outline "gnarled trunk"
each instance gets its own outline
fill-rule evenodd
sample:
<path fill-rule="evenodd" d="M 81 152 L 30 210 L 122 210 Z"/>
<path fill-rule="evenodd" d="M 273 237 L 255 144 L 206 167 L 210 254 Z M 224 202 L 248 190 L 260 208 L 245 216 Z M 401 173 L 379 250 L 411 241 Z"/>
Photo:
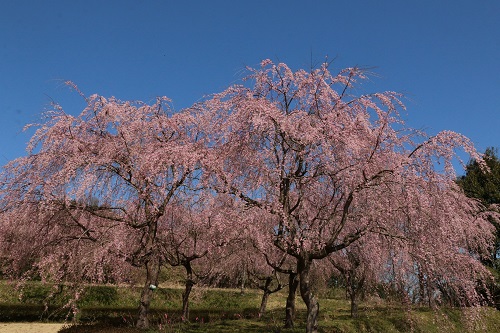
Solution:
<path fill-rule="evenodd" d="M 189 299 L 190 293 L 195 283 L 193 279 L 193 271 L 189 261 L 188 261 L 182 265 L 185 267 L 187 276 L 186 277 L 185 289 L 182 295 L 182 316 L 183 320 L 188 321 L 189 321 Z"/>
<path fill-rule="evenodd" d="M 284 328 L 294 328 L 295 312 L 295 305 L 296 291 L 299 285 L 298 273 L 289 273 L 288 294 L 286 301 L 285 319 L 285 323 Z"/>
<path fill-rule="evenodd" d="M 152 257 L 145 263 L 146 273 L 146 279 L 141 295 L 139 309 L 138 320 L 136 325 L 138 328 L 145 329 L 149 328 L 149 324 L 150 325 L 148 316 L 149 310 L 154 288 L 158 285 L 158 281 L 160 266 L 158 258 Z"/>
<path fill-rule="evenodd" d="M 307 309 L 306 329 L 306 333 L 318 333 L 318 326 L 319 304 L 317 298 L 313 294 L 311 290 L 310 281 L 310 271 L 312 260 L 306 257 L 307 258 L 299 258 L 297 267 L 300 281 L 299 281 L 301 297 L 306 305 Z"/>

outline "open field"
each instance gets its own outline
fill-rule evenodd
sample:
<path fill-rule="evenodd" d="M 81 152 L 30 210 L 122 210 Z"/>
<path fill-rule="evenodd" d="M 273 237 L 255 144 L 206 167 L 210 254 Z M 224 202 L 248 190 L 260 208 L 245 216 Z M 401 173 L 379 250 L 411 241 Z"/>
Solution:
<path fill-rule="evenodd" d="M 298 297 L 297 302 L 298 311 L 295 329 L 282 329 L 285 293 L 272 294 L 268 304 L 268 312 L 262 319 L 257 316 L 261 293 L 255 290 L 247 290 L 242 295 L 239 290 L 194 288 L 192 297 L 190 323 L 180 323 L 179 318 L 182 290 L 174 285 L 167 288 L 158 288 L 153 303 L 152 315 L 154 324 L 151 333 L 210 333 L 239 332 L 254 333 L 269 332 L 292 333 L 304 331 L 305 307 Z M 491 308 L 473 309 L 444 309 L 434 312 L 424 307 L 407 308 L 378 299 L 370 299 L 360 305 L 360 318 L 354 319 L 349 316 L 349 303 L 344 298 L 341 290 L 331 290 L 320 295 L 320 330 L 325 333 L 389 332 L 453 333 L 476 332 L 495 333 L 500 331 L 500 311 Z M 124 333 L 139 332 L 132 328 L 136 309 L 139 289 L 131 288 L 118 288 L 110 286 L 91 286 L 80 300 L 81 311 L 77 315 L 77 319 L 86 326 L 63 329 L 63 333 L 85 333 L 108 332 Z M 12 286 L 4 282 L 0 282 L 0 321 L 48 321 L 53 324 L 22 324 L 0 323 L 0 333 L 29 332 L 54 333 L 62 327 L 62 321 L 68 316 L 68 311 L 59 311 L 55 305 L 45 312 L 41 304 L 50 286 L 34 283 L 25 288 L 23 298 L 19 299 Z M 52 303 L 65 301 L 63 296 L 53 298 Z M 87 325 L 101 322 L 100 327 Z M 34 327 L 36 331 L 28 331 Z"/>

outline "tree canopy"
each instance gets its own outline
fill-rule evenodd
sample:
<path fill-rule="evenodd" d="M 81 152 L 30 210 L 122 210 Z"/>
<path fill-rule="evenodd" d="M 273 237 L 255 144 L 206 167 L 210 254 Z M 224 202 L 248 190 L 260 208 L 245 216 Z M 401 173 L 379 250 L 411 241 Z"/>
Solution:
<path fill-rule="evenodd" d="M 12 262 L 12 271 L 18 271 L 24 258 L 14 256 L 8 248 L 14 244 L 28 248 L 36 265 L 47 279 L 69 279 L 63 272 L 72 271 L 71 279 L 80 279 L 78 266 L 103 262 L 140 267 L 145 271 L 138 326 L 147 328 L 152 286 L 157 286 L 160 267 L 164 264 L 180 264 L 186 267 L 189 281 L 193 279 L 192 267 L 182 260 L 191 257 L 199 259 L 218 251 L 208 248 L 216 236 L 220 246 L 235 240 L 250 241 L 259 260 L 273 261 L 285 257 L 291 284 L 298 277 L 300 293 L 307 307 L 307 332 L 317 332 L 319 304 L 311 286 L 312 270 L 330 260 L 342 270 L 346 260 L 354 260 L 355 267 L 368 267 L 367 261 L 379 262 L 384 269 L 378 272 L 371 266 L 366 278 L 389 281 L 403 293 L 420 293 L 423 299 L 436 302 L 451 298 L 460 305 L 481 304 L 484 295 L 478 292 L 478 286 L 490 277 L 479 260 L 488 254 L 493 231 L 487 213 L 477 201 L 467 197 L 457 184 L 453 164 L 456 149 L 464 149 L 481 167 L 485 163 L 468 138 L 454 132 L 444 131 L 432 136 L 407 128 L 398 113 L 405 108 L 400 95 L 392 91 L 355 96 L 353 87 L 366 76 L 359 68 L 347 68 L 334 75 L 328 62 L 316 69 L 294 71 L 285 64 L 264 60 L 259 69 L 249 68 L 246 80 L 179 112 L 172 112 L 165 97 L 150 105 L 94 95 L 86 98 L 87 107 L 75 118 L 56 106 L 39 126 L 28 147 L 28 155 L 11 162 L 3 169 L 0 187 L 0 206 L 2 210 L 2 254 Z M 103 281 L 98 272 L 89 271 L 87 278 Z M 369 254 L 357 255 L 362 247 L 369 247 Z M 277 273 L 282 268 L 274 267 L 266 272 Z M 202 230 L 217 232 L 206 236 Z"/>
<path fill-rule="evenodd" d="M 477 160 L 473 159 L 467 164 L 464 176 L 460 177 L 458 182 L 468 196 L 479 199 L 487 206 L 500 204 L 500 161 L 498 157 L 498 149 L 489 146 L 484 153 L 483 159 L 488 168 L 488 172 L 484 172 Z"/>
<path fill-rule="evenodd" d="M 132 266 L 143 267 L 146 275 L 141 301 L 141 313 L 138 327 L 149 327 L 147 316 L 151 294 L 149 286 L 158 284 L 158 272 L 163 260 L 158 241 L 159 221 L 179 193 L 187 191 L 196 176 L 199 157 L 194 133 L 185 113 L 172 113 L 166 98 L 159 98 L 152 106 L 139 102 L 125 102 L 96 95 L 85 98 L 87 107 L 76 117 L 67 113 L 56 104 L 54 110 L 45 114 L 45 122 L 39 126 L 28 145 L 28 156 L 19 158 L 6 165 L 2 176 L 1 196 L 3 209 L 8 213 L 4 226 L 14 233 L 21 222 L 27 238 L 15 245 L 19 250 L 26 246 L 34 251 L 23 249 L 22 253 L 32 253 L 39 258 L 36 267 L 45 279 L 67 280 L 67 274 L 58 273 L 71 271 L 73 280 L 83 279 L 81 263 L 88 260 L 99 267 L 104 262 L 127 263 Z M 90 270 L 90 282 L 102 282 L 103 277 L 95 270 Z M 87 248 L 96 248 L 96 244 L 101 244 L 99 255 L 87 254 Z M 70 255 L 77 249 L 81 249 L 77 256 Z M 124 277 L 114 276 L 119 282 Z M 30 242 L 35 237 L 38 242 Z"/>
<path fill-rule="evenodd" d="M 370 256 L 383 257 L 392 252 L 392 265 L 400 276 L 421 275 L 429 279 L 432 292 L 437 292 L 439 282 L 453 287 L 463 300 L 479 302 L 475 281 L 488 275 L 476 260 L 463 251 L 471 243 L 481 257 L 488 249 L 491 229 L 486 216 L 481 214 L 477 202 L 466 197 L 456 184 L 453 160 L 456 148 L 462 148 L 480 162 L 481 158 L 467 138 L 451 131 L 443 131 L 432 137 L 405 128 L 398 111 L 404 107 L 398 93 L 388 92 L 357 96 L 351 95 L 351 89 L 357 81 L 364 78 L 363 72 L 356 68 L 346 69 L 337 74 L 331 73 L 327 64 L 308 72 L 304 70 L 293 71 L 285 64 L 264 60 L 259 69 L 249 69 L 251 86 L 233 86 L 196 107 L 197 117 L 207 124 L 207 134 L 213 144 L 208 151 L 210 162 L 204 166 L 213 176 L 211 186 L 221 192 L 230 193 L 249 206 L 247 214 L 256 214 L 256 219 L 268 215 L 268 232 L 273 234 L 272 243 L 284 253 L 296 258 L 301 294 L 308 310 L 307 332 L 317 332 L 318 303 L 310 288 L 310 274 L 313 263 L 345 249 L 363 238 L 385 238 Z M 436 168 L 437 162 L 444 165 L 443 170 Z M 426 271 L 416 272 L 414 267 L 421 267 Z"/>

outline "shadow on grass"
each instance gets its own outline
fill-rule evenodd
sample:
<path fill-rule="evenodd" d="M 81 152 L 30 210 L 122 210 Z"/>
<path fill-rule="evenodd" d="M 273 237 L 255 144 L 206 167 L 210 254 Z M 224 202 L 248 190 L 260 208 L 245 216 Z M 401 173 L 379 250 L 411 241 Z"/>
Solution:
<path fill-rule="evenodd" d="M 0 304 L 0 322 L 26 322 L 49 321 L 57 322 L 77 320 L 78 324 L 67 328 L 62 332 L 137 332 L 134 327 L 138 308 L 119 308 L 110 306 L 92 307 L 85 307 L 80 310 L 75 319 L 69 310 L 55 307 L 46 308 L 42 305 L 22 304 Z M 254 322 L 259 322 L 256 308 L 232 309 L 227 310 L 215 309 L 191 309 L 190 314 L 190 323 L 183 320 L 181 311 L 176 309 L 152 308 L 150 312 L 150 321 L 155 329 L 162 328 L 161 332 L 196 332 L 205 331 L 202 326 L 213 327 L 208 332 L 224 332 L 223 328 L 227 326 L 227 332 L 232 332 L 236 321 L 246 322 L 244 332 L 261 332 L 263 327 L 259 325 L 255 326 Z"/>
<path fill-rule="evenodd" d="M 67 316 L 67 311 L 63 311 L 59 308 L 49 306 L 47 309 L 44 305 L 24 304 L 0 304 L 0 321 L 5 322 L 23 322 L 46 321 L 64 321 Z"/>
<path fill-rule="evenodd" d="M 221 333 L 243 332 L 248 333 L 296 333 L 304 331 L 304 327 L 301 325 L 293 329 L 283 329 L 283 319 L 273 311 L 259 319 L 255 309 L 246 309 L 243 311 L 226 311 L 202 310 L 198 309 L 191 312 L 191 322 L 183 322 L 179 311 L 162 311 L 157 309 L 152 311 L 151 316 L 151 329 L 146 331 L 148 333 Z M 101 317 L 93 322 L 80 321 L 79 324 L 70 326 L 60 331 L 60 333 L 101 333 L 105 332 L 118 333 L 128 333 L 145 332 L 140 330 L 133 327 L 134 322 L 131 317 L 122 319 L 116 316 L 119 312 L 111 313 L 106 317 Z"/>

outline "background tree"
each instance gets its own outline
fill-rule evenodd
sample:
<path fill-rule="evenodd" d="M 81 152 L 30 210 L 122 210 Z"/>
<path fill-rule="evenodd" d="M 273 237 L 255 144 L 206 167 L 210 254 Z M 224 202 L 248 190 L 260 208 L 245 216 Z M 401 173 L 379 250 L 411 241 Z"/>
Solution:
<path fill-rule="evenodd" d="M 263 293 L 259 310 L 258 316 L 261 317 L 265 314 L 267 307 L 268 300 L 270 295 L 283 289 L 287 285 L 282 282 L 283 278 L 281 274 L 266 263 L 261 253 L 254 248 L 248 248 L 248 250 L 242 253 L 246 258 L 247 275 L 251 286 L 260 289 Z"/>
<path fill-rule="evenodd" d="M 498 150 L 492 147 L 486 149 L 483 158 L 488 168 L 488 171 L 483 170 L 477 160 L 472 160 L 466 165 L 465 175 L 459 178 L 457 182 L 464 191 L 468 197 L 479 199 L 487 209 L 498 212 L 500 203 L 500 161 L 498 158 Z M 500 257 L 500 222 L 496 217 L 489 220 L 495 226 L 496 232 L 496 237 L 495 244 L 490 257 L 486 262 L 489 266 L 500 268 L 497 262 Z"/>
<path fill-rule="evenodd" d="M 29 229 L 30 237 L 40 242 L 40 246 L 53 245 L 40 236 L 40 232 L 61 235 L 60 225 L 71 227 L 72 233 L 66 234 L 57 245 L 55 256 L 63 256 L 74 251 L 75 243 L 94 242 L 107 243 L 120 250 L 112 252 L 121 260 L 143 269 L 145 280 L 140 300 L 138 326 L 144 328 L 149 326 L 148 313 L 152 294 L 151 285 L 158 285 L 158 276 L 162 258 L 157 244 L 158 224 L 170 203 L 180 191 L 189 191 L 189 183 L 196 181 L 199 157 L 194 126 L 189 127 L 189 115 L 171 112 L 166 98 L 159 98 L 151 105 L 138 102 L 123 102 L 116 99 L 93 95 L 86 99 L 87 107 L 76 117 L 66 113 L 58 106 L 45 114 L 45 122 L 39 125 L 28 146 L 28 156 L 19 158 L 8 164 L 2 171 L 0 193 L 1 207 L 15 218 L 19 226 Z M 93 259 L 86 255 L 68 257 L 67 262 L 77 266 Z M 52 272 L 47 277 L 61 279 L 58 273 L 59 258 L 53 258 L 53 264 L 46 263 Z M 25 215 L 30 210 L 36 212 L 35 218 Z M 89 202 L 88 198 L 96 199 Z"/>
<path fill-rule="evenodd" d="M 279 287 L 287 286 L 287 295 L 285 309 L 285 328 L 293 328 L 294 324 L 296 308 L 296 296 L 299 283 L 296 267 L 296 259 L 281 251 L 274 246 L 273 241 L 274 235 L 272 231 L 277 222 L 275 220 L 272 215 L 265 213 L 256 216 L 249 214 L 244 214 L 252 218 L 257 219 L 246 222 L 246 242 L 242 243 L 247 245 L 246 253 L 250 253 L 249 261 L 252 261 L 250 266 L 256 271 L 261 271 L 260 275 L 263 281 L 269 282 L 268 278 L 271 278 L 270 283 L 274 280 L 279 281 L 278 286 L 273 290 L 278 291 Z M 268 295 L 265 292 L 261 304 L 265 304 Z M 286 278 L 280 277 L 282 274 Z M 265 283 L 264 287 L 259 289 L 265 289 Z"/>
<path fill-rule="evenodd" d="M 1 213 L 2 222 L 0 226 L 0 253 L 7 259 L 9 264 L 6 272 L 8 277 L 20 281 L 31 278 L 71 283 L 83 282 L 90 283 L 110 283 L 132 279 L 130 267 L 123 256 L 125 252 L 123 248 L 114 243 L 113 235 L 108 232 L 109 227 L 100 218 L 84 212 L 75 216 L 64 209 L 46 211 L 41 209 L 38 204 L 24 205 Z M 125 226 L 117 226 L 113 234 L 121 234 L 125 241 L 130 235 Z M 88 228 L 92 233 L 82 232 L 82 226 Z"/>
<path fill-rule="evenodd" d="M 465 175 L 459 178 L 457 182 L 464 191 L 468 197 L 479 199 L 486 209 L 493 212 L 500 213 L 500 161 L 498 157 L 498 149 L 491 147 L 486 149 L 483 159 L 488 168 L 488 171 L 483 170 L 478 162 L 473 159 L 466 166 Z M 484 258 L 483 262 L 490 267 L 495 270 L 496 282 L 490 286 L 491 291 L 494 296 L 494 301 L 497 308 L 500 308 L 500 219 L 497 215 L 491 217 L 489 220 L 495 228 L 496 232 L 496 237 L 489 257 Z"/>
<path fill-rule="evenodd" d="M 159 222 L 159 242 L 160 250 L 164 263 L 173 266 L 182 266 L 186 271 L 185 287 L 182 297 L 182 316 L 183 320 L 189 320 L 189 297 L 193 287 L 199 282 L 206 282 L 222 268 L 217 267 L 231 255 L 227 253 L 228 245 L 240 237 L 238 230 L 234 213 L 235 209 L 228 198 L 198 195 L 193 197 L 183 198 L 168 207 L 165 214 L 161 218 Z"/>
<path fill-rule="evenodd" d="M 210 225 L 206 221 L 200 220 L 204 217 L 198 217 L 193 214 L 180 205 L 171 208 L 161 222 L 161 230 L 165 236 L 160 236 L 161 250 L 161 254 L 164 258 L 165 262 L 172 266 L 183 266 L 186 272 L 185 288 L 182 294 L 182 316 L 183 320 L 189 321 L 189 297 L 193 287 L 197 282 L 199 274 L 195 270 L 193 264 L 207 256 L 210 250 Z M 208 227 L 203 231 L 203 226 Z"/>
<path fill-rule="evenodd" d="M 375 257 L 370 254 L 373 251 L 378 251 L 380 244 L 366 244 L 365 238 L 340 251 L 336 252 L 329 257 L 329 260 L 337 272 L 337 276 L 341 278 L 347 297 L 351 303 L 351 317 L 358 317 L 358 313 L 359 301 L 365 298 L 366 294 L 370 293 L 380 281 L 380 277 L 377 273 L 382 269 L 386 263 L 383 256 Z"/>
<path fill-rule="evenodd" d="M 389 92 L 353 97 L 350 93 L 353 83 L 364 76 L 360 69 L 352 68 L 333 75 L 326 64 L 309 72 L 302 70 L 294 72 L 286 65 L 264 60 L 260 69 L 250 69 L 249 80 L 253 80 L 253 87 L 233 86 L 194 108 L 199 113 L 198 117 L 208 124 L 207 131 L 211 143 L 205 165 L 207 171 L 213 174 L 213 187 L 222 192 L 230 193 L 250 206 L 246 214 L 271 214 L 277 223 L 269 230 L 274 234 L 273 243 L 280 250 L 296 259 L 301 295 L 307 307 L 307 332 L 317 332 L 319 304 L 311 288 L 310 275 L 313 261 L 322 259 L 349 246 L 362 238 L 380 234 L 417 241 L 417 237 L 432 237 L 435 229 L 441 228 L 450 233 L 448 242 L 432 253 L 437 256 L 454 252 L 468 237 L 479 237 L 474 240 L 481 252 L 485 250 L 489 231 L 486 219 L 476 214 L 478 206 L 457 190 L 452 161 L 455 149 L 462 147 L 476 158 L 480 158 L 467 138 L 446 130 L 431 138 L 415 136 L 412 131 L 405 130 L 397 110 L 402 106 L 396 93 Z M 433 225 L 424 232 L 416 232 L 423 221 Z M 436 170 L 436 160 L 444 164 L 444 170 Z M 472 256 L 462 263 L 454 263 L 462 266 L 474 260 Z M 452 230 L 462 230 L 460 235 Z M 437 206 L 444 209 L 436 212 Z"/>

